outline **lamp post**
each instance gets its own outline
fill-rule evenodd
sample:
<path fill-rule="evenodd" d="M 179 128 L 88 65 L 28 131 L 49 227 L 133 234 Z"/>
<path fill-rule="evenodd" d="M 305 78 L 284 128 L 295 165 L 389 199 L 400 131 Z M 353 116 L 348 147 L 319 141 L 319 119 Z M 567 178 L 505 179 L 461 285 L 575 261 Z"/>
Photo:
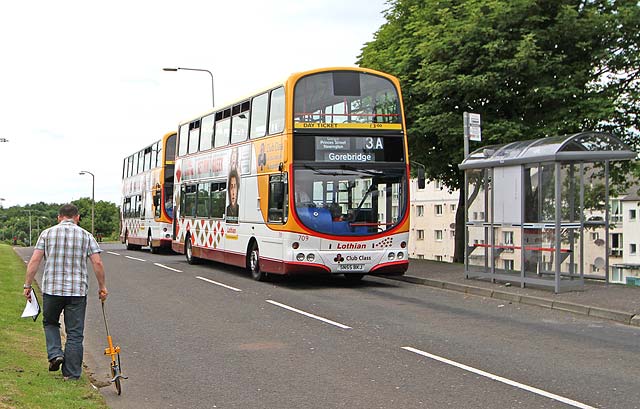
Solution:
<path fill-rule="evenodd" d="M 163 71 L 166 71 L 175 72 L 179 70 L 197 71 L 206 72 L 210 75 L 211 79 L 212 101 L 212 106 L 215 107 L 214 88 L 214 80 L 213 75 L 210 71 L 205 69 L 191 68 L 178 67 L 176 68 L 163 68 Z"/>
<path fill-rule="evenodd" d="M 95 192 L 95 177 L 93 173 L 88 171 L 81 171 L 78 175 L 83 175 L 87 174 L 91 175 L 92 179 L 92 205 L 91 226 L 91 232 L 95 237 L 95 232 L 94 227 L 95 229 L 95 198 L 94 194 Z"/>
<path fill-rule="evenodd" d="M 31 210 L 23 210 L 24 212 L 28 212 L 29 216 L 29 247 L 31 247 L 32 243 L 32 217 Z"/>

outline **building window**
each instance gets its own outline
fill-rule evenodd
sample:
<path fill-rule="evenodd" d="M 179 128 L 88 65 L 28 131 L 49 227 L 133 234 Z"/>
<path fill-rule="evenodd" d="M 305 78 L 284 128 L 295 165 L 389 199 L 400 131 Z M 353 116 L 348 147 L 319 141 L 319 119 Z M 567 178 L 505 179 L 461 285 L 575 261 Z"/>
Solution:
<path fill-rule="evenodd" d="M 595 241 L 595 240 L 599 239 L 599 233 L 597 232 L 594 232 L 590 233 L 590 235 L 591 239 Z"/>
<path fill-rule="evenodd" d="M 436 261 L 442 262 L 443 260 L 443 256 L 439 255 L 436 255 L 435 257 Z"/>
<path fill-rule="evenodd" d="M 416 208 L 416 216 L 420 217 L 423 216 L 424 216 L 424 206 L 422 205 L 418 205 Z"/>
<path fill-rule="evenodd" d="M 613 282 L 623 282 L 623 272 L 621 268 L 617 267 L 612 267 L 612 271 L 611 280 Z"/>
<path fill-rule="evenodd" d="M 611 215 L 610 213 L 611 222 L 621 222 L 622 220 L 622 205 L 620 201 L 621 200 L 614 199 L 612 200 L 611 201 Z"/>
<path fill-rule="evenodd" d="M 630 209 L 629 212 L 629 220 L 636 220 L 636 209 Z"/>
<path fill-rule="evenodd" d="M 635 255 L 636 253 L 636 249 L 637 251 L 636 245 L 635 243 L 631 243 L 629 248 L 630 254 Z"/>
<path fill-rule="evenodd" d="M 435 205 L 435 215 L 438 216 L 442 216 L 443 212 L 443 206 L 441 205 Z"/>
<path fill-rule="evenodd" d="M 438 241 L 442 241 L 443 239 L 443 231 L 441 230 L 436 230 L 435 233 L 435 240 Z"/>
<path fill-rule="evenodd" d="M 417 240 L 424 240 L 424 230 L 417 230 Z"/>
<path fill-rule="evenodd" d="M 591 271 L 592 273 L 596 273 L 599 272 L 599 268 L 594 265 L 595 264 L 591 264 Z"/>
<path fill-rule="evenodd" d="M 509 231 L 504 231 L 503 233 L 502 231 L 503 244 L 508 245 L 513 245 L 513 241 L 514 233 Z"/>
<path fill-rule="evenodd" d="M 514 260 L 504 260 L 504 269 L 507 271 L 513 271 L 514 269 Z"/>
<path fill-rule="evenodd" d="M 455 212 L 456 208 L 456 205 L 455 204 L 451 204 L 450 207 L 450 209 L 452 213 Z"/>
<path fill-rule="evenodd" d="M 623 255 L 623 245 L 622 234 L 620 233 L 612 233 L 611 236 L 611 252 L 610 254 L 615 257 L 622 257 Z"/>
<path fill-rule="evenodd" d="M 418 254 L 417 257 L 417 259 L 421 260 L 425 260 L 423 259 L 425 258 L 423 254 Z"/>

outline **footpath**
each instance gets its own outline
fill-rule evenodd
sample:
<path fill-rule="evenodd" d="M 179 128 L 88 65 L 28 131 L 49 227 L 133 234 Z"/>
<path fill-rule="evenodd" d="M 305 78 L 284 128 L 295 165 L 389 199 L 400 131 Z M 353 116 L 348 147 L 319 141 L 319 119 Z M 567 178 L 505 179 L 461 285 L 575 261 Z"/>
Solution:
<path fill-rule="evenodd" d="M 457 263 L 449 263 L 426 260 L 416 260 L 412 259 L 409 264 L 409 268 L 404 276 L 386 278 L 479 296 L 498 299 L 509 302 L 519 303 L 584 315 L 600 319 L 606 319 L 629 325 L 640 327 L 640 287 L 608 283 L 598 280 L 586 280 L 583 291 L 572 291 L 555 294 L 552 289 L 532 286 L 521 288 L 520 283 L 498 282 L 493 283 L 489 280 L 481 279 L 466 279 L 464 275 L 464 265 Z"/>

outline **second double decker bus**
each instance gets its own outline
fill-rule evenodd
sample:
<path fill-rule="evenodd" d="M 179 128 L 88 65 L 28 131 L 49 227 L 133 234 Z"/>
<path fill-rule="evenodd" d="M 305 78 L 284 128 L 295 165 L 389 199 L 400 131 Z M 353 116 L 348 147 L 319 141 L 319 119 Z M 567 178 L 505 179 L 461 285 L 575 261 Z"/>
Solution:
<path fill-rule="evenodd" d="M 159 248 L 171 249 L 171 229 L 173 218 L 173 186 L 176 143 L 177 136 L 175 132 L 164 134 L 162 139 L 125 158 L 123 162 L 122 186 L 121 229 L 120 238 L 129 250 L 136 249 L 146 246 L 155 254 Z"/>
<path fill-rule="evenodd" d="M 363 68 L 324 68 L 290 75 L 287 79 L 262 91 L 179 124 L 175 180 L 175 206 L 173 250 L 186 254 L 187 262 L 209 259 L 247 268 L 255 280 L 262 280 L 269 274 L 294 274 L 317 273 L 342 274 L 349 279 L 358 280 L 368 273 L 395 275 L 404 274 L 408 266 L 409 197 L 407 144 L 400 87 L 397 79 L 385 73 Z"/>

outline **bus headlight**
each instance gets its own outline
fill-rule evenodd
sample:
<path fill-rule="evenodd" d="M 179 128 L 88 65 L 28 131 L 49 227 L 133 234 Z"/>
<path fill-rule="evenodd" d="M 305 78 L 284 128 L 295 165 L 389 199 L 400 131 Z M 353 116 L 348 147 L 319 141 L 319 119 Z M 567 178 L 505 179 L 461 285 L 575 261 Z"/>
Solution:
<path fill-rule="evenodd" d="M 311 254 L 308 254 L 306 258 L 308 262 L 314 262 L 315 258 L 315 256 L 312 252 Z"/>
<path fill-rule="evenodd" d="M 398 252 L 397 255 L 397 259 L 399 259 L 399 260 L 404 258 L 404 253 L 402 252 Z"/>
<path fill-rule="evenodd" d="M 296 260 L 300 262 L 304 261 L 305 257 L 303 253 L 298 253 L 296 256 Z"/>
<path fill-rule="evenodd" d="M 390 260 L 394 260 L 395 258 L 395 253 L 389 253 L 388 255 L 388 259 Z"/>

